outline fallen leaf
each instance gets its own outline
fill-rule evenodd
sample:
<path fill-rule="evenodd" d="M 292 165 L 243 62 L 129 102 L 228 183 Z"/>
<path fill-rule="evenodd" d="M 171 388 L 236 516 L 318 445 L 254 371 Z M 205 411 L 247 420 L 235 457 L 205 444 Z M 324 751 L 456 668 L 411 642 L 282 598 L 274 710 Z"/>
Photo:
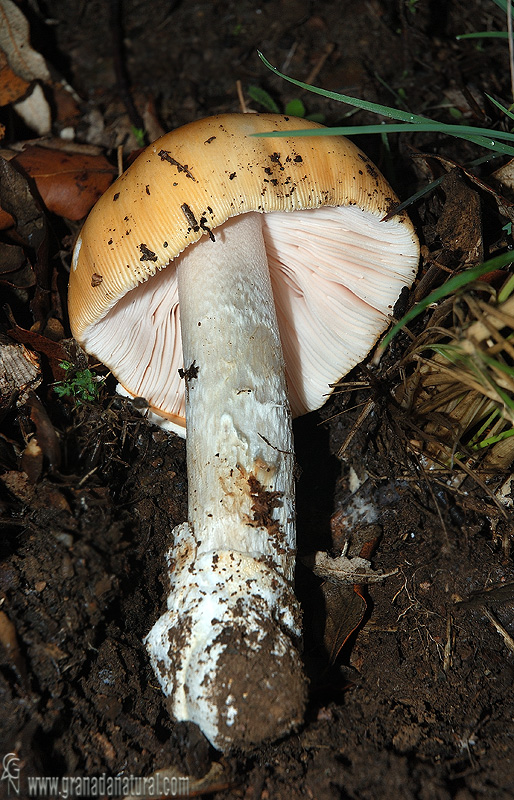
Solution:
<path fill-rule="evenodd" d="M 34 286 L 36 278 L 33 270 L 27 259 L 22 246 L 0 242 L 0 284 L 2 284 L 20 289 Z"/>
<path fill-rule="evenodd" d="M 324 551 L 319 551 L 314 554 L 302 558 L 302 562 L 311 569 L 318 576 L 339 584 L 357 584 L 375 583 L 396 574 L 398 570 L 384 573 L 372 569 L 370 561 L 360 556 L 349 558 L 344 555 L 336 557 L 331 557 Z"/>
<path fill-rule="evenodd" d="M 24 96 L 31 84 L 15 73 L 10 67 L 5 53 L 0 49 L 0 106 L 4 106 L 14 102 Z"/>
<path fill-rule="evenodd" d="M 78 101 L 75 97 L 72 89 L 67 84 L 55 83 L 52 87 L 52 95 L 53 103 L 55 107 L 56 121 L 62 128 L 67 127 L 73 127 L 79 122 L 81 115 Z"/>
<path fill-rule="evenodd" d="M 22 241 L 36 251 L 45 238 L 46 230 L 45 221 L 41 209 L 34 196 L 26 176 L 21 173 L 15 166 L 15 159 L 9 161 L 0 157 L 0 207 L 14 218 L 16 225 L 16 230 Z"/>
<path fill-rule="evenodd" d="M 321 588 L 325 600 L 326 616 L 325 629 L 323 639 L 324 646 L 329 656 L 330 663 L 333 664 L 347 640 L 362 623 L 367 609 L 366 601 L 360 592 L 355 591 L 353 587 L 335 584 L 330 581 L 326 581 Z"/>
<path fill-rule="evenodd" d="M 26 289 L 34 286 L 36 281 L 34 272 L 30 264 L 27 262 L 17 270 L 1 274 L 0 283 L 9 286 L 19 289 Z"/>
<path fill-rule="evenodd" d="M 478 264 L 483 258 L 483 248 L 480 199 L 478 193 L 463 180 L 457 169 L 453 169 L 444 176 L 441 187 L 445 194 L 445 203 L 436 224 L 435 229 L 442 246 L 442 252 L 438 259 L 445 263 L 458 256 L 461 270 L 464 266 Z M 464 219 L 460 213 L 463 207 L 467 211 Z"/>
<path fill-rule="evenodd" d="M 92 155 L 54 150 L 36 146 L 27 146 L 25 150 L 8 162 L 19 169 L 35 182 L 37 190 L 47 210 L 70 220 L 79 220 L 83 218 L 116 177 L 116 170 L 103 155 Z M 0 229 L 6 229 L 14 223 L 13 216 L 6 216 L 0 209 Z M 0 202 L 5 212 L 9 210 L 1 202 L 1 197 Z"/>
<path fill-rule="evenodd" d="M 73 154 L 34 146 L 26 148 L 15 160 L 36 183 L 37 188 L 46 207 L 51 212 L 72 220 L 82 219 L 113 181 L 117 171 L 103 155 L 94 156 L 82 154 Z"/>
<path fill-rule="evenodd" d="M 37 352 L 46 355 L 49 359 L 53 368 L 55 363 L 69 359 L 69 352 L 62 342 L 57 342 L 37 332 L 23 328 L 16 323 L 9 308 L 6 311 L 11 327 L 7 332 L 10 337 L 16 341 L 28 345 Z M 57 374 L 59 378 L 62 378 L 63 373 L 61 369 Z"/>
<path fill-rule="evenodd" d="M 514 602 L 514 582 L 511 582 L 492 586 L 472 592 L 466 599 L 459 598 L 455 603 L 462 609 L 479 608 L 485 605 L 492 606 L 501 605 L 505 603 L 510 603 Z"/>
<path fill-rule="evenodd" d="M 0 276 L 4 274 L 14 272 L 20 269 L 24 265 L 26 260 L 23 250 L 20 246 L 0 242 Z"/>
<path fill-rule="evenodd" d="M 348 559 L 344 554 L 333 559 L 325 552 L 319 552 L 310 557 L 301 559 L 319 576 L 326 579 L 320 589 L 324 598 L 326 615 L 323 643 L 331 664 L 335 662 L 341 650 L 350 637 L 363 622 L 367 609 L 367 603 L 364 596 L 365 584 L 382 580 L 396 574 L 397 569 L 387 574 L 372 570 L 370 560 L 379 538 L 372 538 L 361 546 L 359 555 Z M 376 526 L 369 525 L 369 532 L 375 530 Z"/>
<path fill-rule="evenodd" d="M 49 81 L 50 75 L 45 60 L 42 55 L 34 50 L 30 44 L 30 31 L 29 24 L 23 13 L 12 0 L 0 0 L 0 49 L 4 56 L 10 71 L 28 85 L 35 80 Z M 4 76 L 0 68 L 0 94 L 3 86 L 2 80 Z M 6 75 L 7 84 L 9 79 Z"/>
<path fill-rule="evenodd" d="M 51 470 L 58 468 L 60 464 L 60 458 L 61 454 L 58 436 L 45 408 L 37 396 L 34 392 L 30 392 L 28 400 L 28 404 L 30 408 L 30 417 L 36 428 L 37 443 L 43 455 L 47 460 Z M 24 466 L 22 460 L 22 468 L 28 473 Z"/>

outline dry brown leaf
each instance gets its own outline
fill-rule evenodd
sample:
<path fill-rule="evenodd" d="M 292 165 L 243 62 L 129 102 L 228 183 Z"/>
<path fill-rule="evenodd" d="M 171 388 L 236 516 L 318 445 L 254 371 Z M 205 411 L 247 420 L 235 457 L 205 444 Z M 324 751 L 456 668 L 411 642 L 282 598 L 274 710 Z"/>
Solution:
<path fill-rule="evenodd" d="M 26 81 L 15 73 L 10 67 L 5 53 L 0 49 L 0 106 L 4 106 L 16 101 L 25 95 L 31 83 Z"/>
<path fill-rule="evenodd" d="M 7 309 L 7 316 L 11 327 L 7 332 L 9 336 L 16 341 L 27 345 L 38 353 L 44 354 L 50 361 L 52 368 L 57 362 L 69 359 L 69 353 L 66 347 L 66 342 L 57 342 L 44 335 L 32 330 L 28 330 L 19 326 L 14 319 L 8 307 Z M 59 378 L 62 378 L 62 370 L 60 370 Z"/>
<path fill-rule="evenodd" d="M 78 220 L 85 216 L 96 201 L 111 184 L 116 174 L 116 170 L 104 156 L 75 155 L 36 147 L 29 147 L 16 158 L 16 162 L 35 180 L 39 192 L 48 210 L 68 219 Z"/>
<path fill-rule="evenodd" d="M 0 206 L 16 220 L 16 231 L 22 241 L 36 250 L 41 245 L 46 233 L 46 223 L 39 204 L 37 203 L 26 176 L 17 169 L 13 158 L 10 162 L 0 157 Z"/>
<path fill-rule="evenodd" d="M 22 168 L 23 172 L 35 181 L 38 192 L 46 208 L 51 212 L 71 220 L 78 220 L 85 217 L 98 198 L 106 191 L 116 175 L 116 170 L 103 155 L 89 155 L 78 153 L 71 153 L 34 146 L 30 146 L 8 162 Z M 14 223 L 11 216 L 0 213 L 0 229 L 6 229 Z"/>
<path fill-rule="evenodd" d="M 35 80 L 47 81 L 51 78 L 44 58 L 30 46 L 30 30 L 28 22 L 22 12 L 12 0 L 0 0 L 0 49 L 5 56 L 10 69 L 16 76 L 29 84 Z"/>
<path fill-rule="evenodd" d="M 361 624 L 367 609 L 367 604 L 357 584 L 353 587 L 340 585 L 327 581 L 320 587 L 325 601 L 326 615 L 325 627 L 323 642 L 331 664 L 335 662 L 345 643 Z"/>
<path fill-rule="evenodd" d="M 7 273 L 11 273 L 16 272 L 24 266 L 26 260 L 23 250 L 20 246 L 8 244 L 9 243 L 0 242 L 0 280 Z"/>
<path fill-rule="evenodd" d="M 53 83 L 52 92 L 53 103 L 55 107 L 56 121 L 61 127 L 72 127 L 76 125 L 80 119 L 80 111 L 78 101 L 73 92 L 66 84 Z"/>
<path fill-rule="evenodd" d="M 42 455 L 47 461 L 51 470 L 57 469 L 60 464 L 61 457 L 59 441 L 56 431 L 45 408 L 35 393 L 31 392 L 28 400 L 28 404 L 30 408 L 30 418 L 36 428 L 37 443 Z M 22 469 L 30 475 L 29 471 L 22 462 Z"/>
<path fill-rule="evenodd" d="M 30 263 L 25 260 L 25 263 L 18 269 L 12 271 L 4 272 L 0 275 L 0 284 L 6 285 L 18 289 L 27 289 L 33 287 L 36 283 L 36 277 L 33 269 Z"/>

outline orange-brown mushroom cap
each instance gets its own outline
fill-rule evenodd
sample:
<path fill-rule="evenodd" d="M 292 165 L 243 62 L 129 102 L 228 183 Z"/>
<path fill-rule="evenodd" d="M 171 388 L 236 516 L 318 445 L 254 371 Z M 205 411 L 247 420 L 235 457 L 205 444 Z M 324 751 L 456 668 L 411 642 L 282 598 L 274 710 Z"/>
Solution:
<path fill-rule="evenodd" d="M 69 286 L 69 310 L 72 333 L 81 345 L 109 367 L 130 395 L 144 397 L 154 410 L 182 426 L 184 382 L 177 376 L 181 361 L 180 329 L 174 260 L 202 237 L 216 237 L 216 229 L 230 218 L 251 211 L 262 212 L 265 237 L 294 414 L 299 414 L 320 406 L 336 380 L 364 357 L 388 323 L 388 316 L 403 286 L 411 284 L 418 263 L 418 243 L 411 223 L 405 213 L 380 221 L 399 201 L 373 164 L 352 142 L 342 137 L 252 138 L 252 133 L 319 128 L 315 122 L 272 114 L 226 114 L 200 120 L 169 133 L 149 146 L 99 200 L 84 225 L 74 253 Z"/>

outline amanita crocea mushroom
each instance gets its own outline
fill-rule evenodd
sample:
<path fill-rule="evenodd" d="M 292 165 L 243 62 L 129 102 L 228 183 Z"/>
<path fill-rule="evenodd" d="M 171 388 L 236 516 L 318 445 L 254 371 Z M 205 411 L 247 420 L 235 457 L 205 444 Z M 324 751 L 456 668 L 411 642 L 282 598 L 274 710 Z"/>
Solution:
<path fill-rule="evenodd" d="M 295 557 L 295 524 L 291 417 L 321 406 L 336 380 L 363 359 L 385 327 L 400 290 L 412 282 L 418 261 L 418 243 L 410 221 L 403 213 L 381 221 L 398 200 L 372 163 L 349 141 L 340 137 L 251 138 L 255 132 L 318 128 L 313 122 L 269 114 L 232 114 L 204 119 L 172 132 L 150 145 L 97 203 L 86 222 L 74 251 L 69 290 L 70 319 L 74 336 L 83 347 L 111 369 L 128 395 L 146 398 L 154 418 L 182 433 L 187 419 L 188 521 L 174 529 L 174 546 L 168 554 L 171 586 L 166 610 L 147 636 L 147 648 L 174 719 L 195 721 L 217 749 L 244 746 L 285 734 L 301 721 L 307 692 L 300 659 L 300 612 L 292 588 Z"/>

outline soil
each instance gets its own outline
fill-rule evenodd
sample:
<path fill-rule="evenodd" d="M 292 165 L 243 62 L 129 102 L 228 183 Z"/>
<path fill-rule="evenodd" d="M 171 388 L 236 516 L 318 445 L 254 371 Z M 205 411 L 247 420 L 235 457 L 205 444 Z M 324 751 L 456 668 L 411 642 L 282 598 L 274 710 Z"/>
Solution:
<path fill-rule="evenodd" d="M 452 468 L 434 470 L 415 448 L 420 426 L 394 400 L 406 374 L 400 361 L 411 339 L 402 332 L 377 367 L 368 362 L 355 370 L 322 410 L 296 422 L 299 556 L 323 549 L 339 554 L 348 540 L 351 555 L 371 556 L 373 568 L 392 575 L 363 587 L 322 581 L 299 559 L 296 588 L 304 610 L 304 656 L 311 689 L 305 723 L 289 737 L 246 752 L 216 753 L 193 724 L 172 722 L 141 641 L 162 611 L 165 594 L 164 555 L 174 528 L 187 517 L 185 443 L 149 425 L 108 379 L 98 401 L 78 405 L 58 399 L 46 356 L 41 354 L 43 382 L 24 402 L 4 404 L 1 421 L 0 682 L 2 717 L 0 752 L 18 755 L 23 783 L 30 776 L 150 776 L 158 770 L 189 777 L 190 794 L 235 800 L 356 799 L 401 797 L 405 800 L 502 800 L 514 796 L 514 635 L 514 571 L 510 547 L 513 529 L 507 467 L 488 480 Z M 289 75 L 329 89 L 441 119 L 491 127 L 502 124 L 502 116 L 485 94 L 510 105 L 508 46 L 502 39 L 457 41 L 457 34 L 507 27 L 501 12 L 492 1 L 374 0 L 365 3 L 325 0 L 198 0 L 124 0 L 113 19 L 116 2 L 45 0 L 20 4 L 30 21 L 32 43 L 79 94 L 75 138 L 100 145 L 115 164 L 118 144 L 127 152 L 135 147 L 115 65 L 122 63 L 138 113 L 168 129 L 209 114 L 240 110 L 236 81 L 251 107 L 250 85 L 266 89 L 280 108 L 301 97 L 309 113 L 322 113 L 327 124 L 376 122 L 375 116 L 300 90 L 272 74 L 259 59 L 257 50 Z M 509 218 L 492 196 L 458 170 L 414 155 L 430 152 L 464 165 L 485 153 L 477 146 L 437 134 L 356 138 L 403 199 L 445 172 L 444 183 L 409 208 L 422 244 L 421 279 L 396 309 L 397 316 L 451 273 L 512 245 L 504 230 Z M 75 228 L 53 216 L 50 254 L 53 305 L 47 316 L 62 322 L 61 342 L 70 347 L 65 309 L 65 288 Z M 1 287 L 18 325 L 28 330 L 35 321 L 34 288 Z M 373 509 L 372 519 L 351 511 L 356 479 L 359 497 Z M 27 133 L 6 113 L 8 141 Z M 44 460 L 33 458 L 26 446 L 35 430 Z M 12 318 L 3 317 L 3 332 L 13 329 Z M 494 494 L 507 481 L 503 504 Z M 419 334 L 426 319 L 411 326 Z"/>

